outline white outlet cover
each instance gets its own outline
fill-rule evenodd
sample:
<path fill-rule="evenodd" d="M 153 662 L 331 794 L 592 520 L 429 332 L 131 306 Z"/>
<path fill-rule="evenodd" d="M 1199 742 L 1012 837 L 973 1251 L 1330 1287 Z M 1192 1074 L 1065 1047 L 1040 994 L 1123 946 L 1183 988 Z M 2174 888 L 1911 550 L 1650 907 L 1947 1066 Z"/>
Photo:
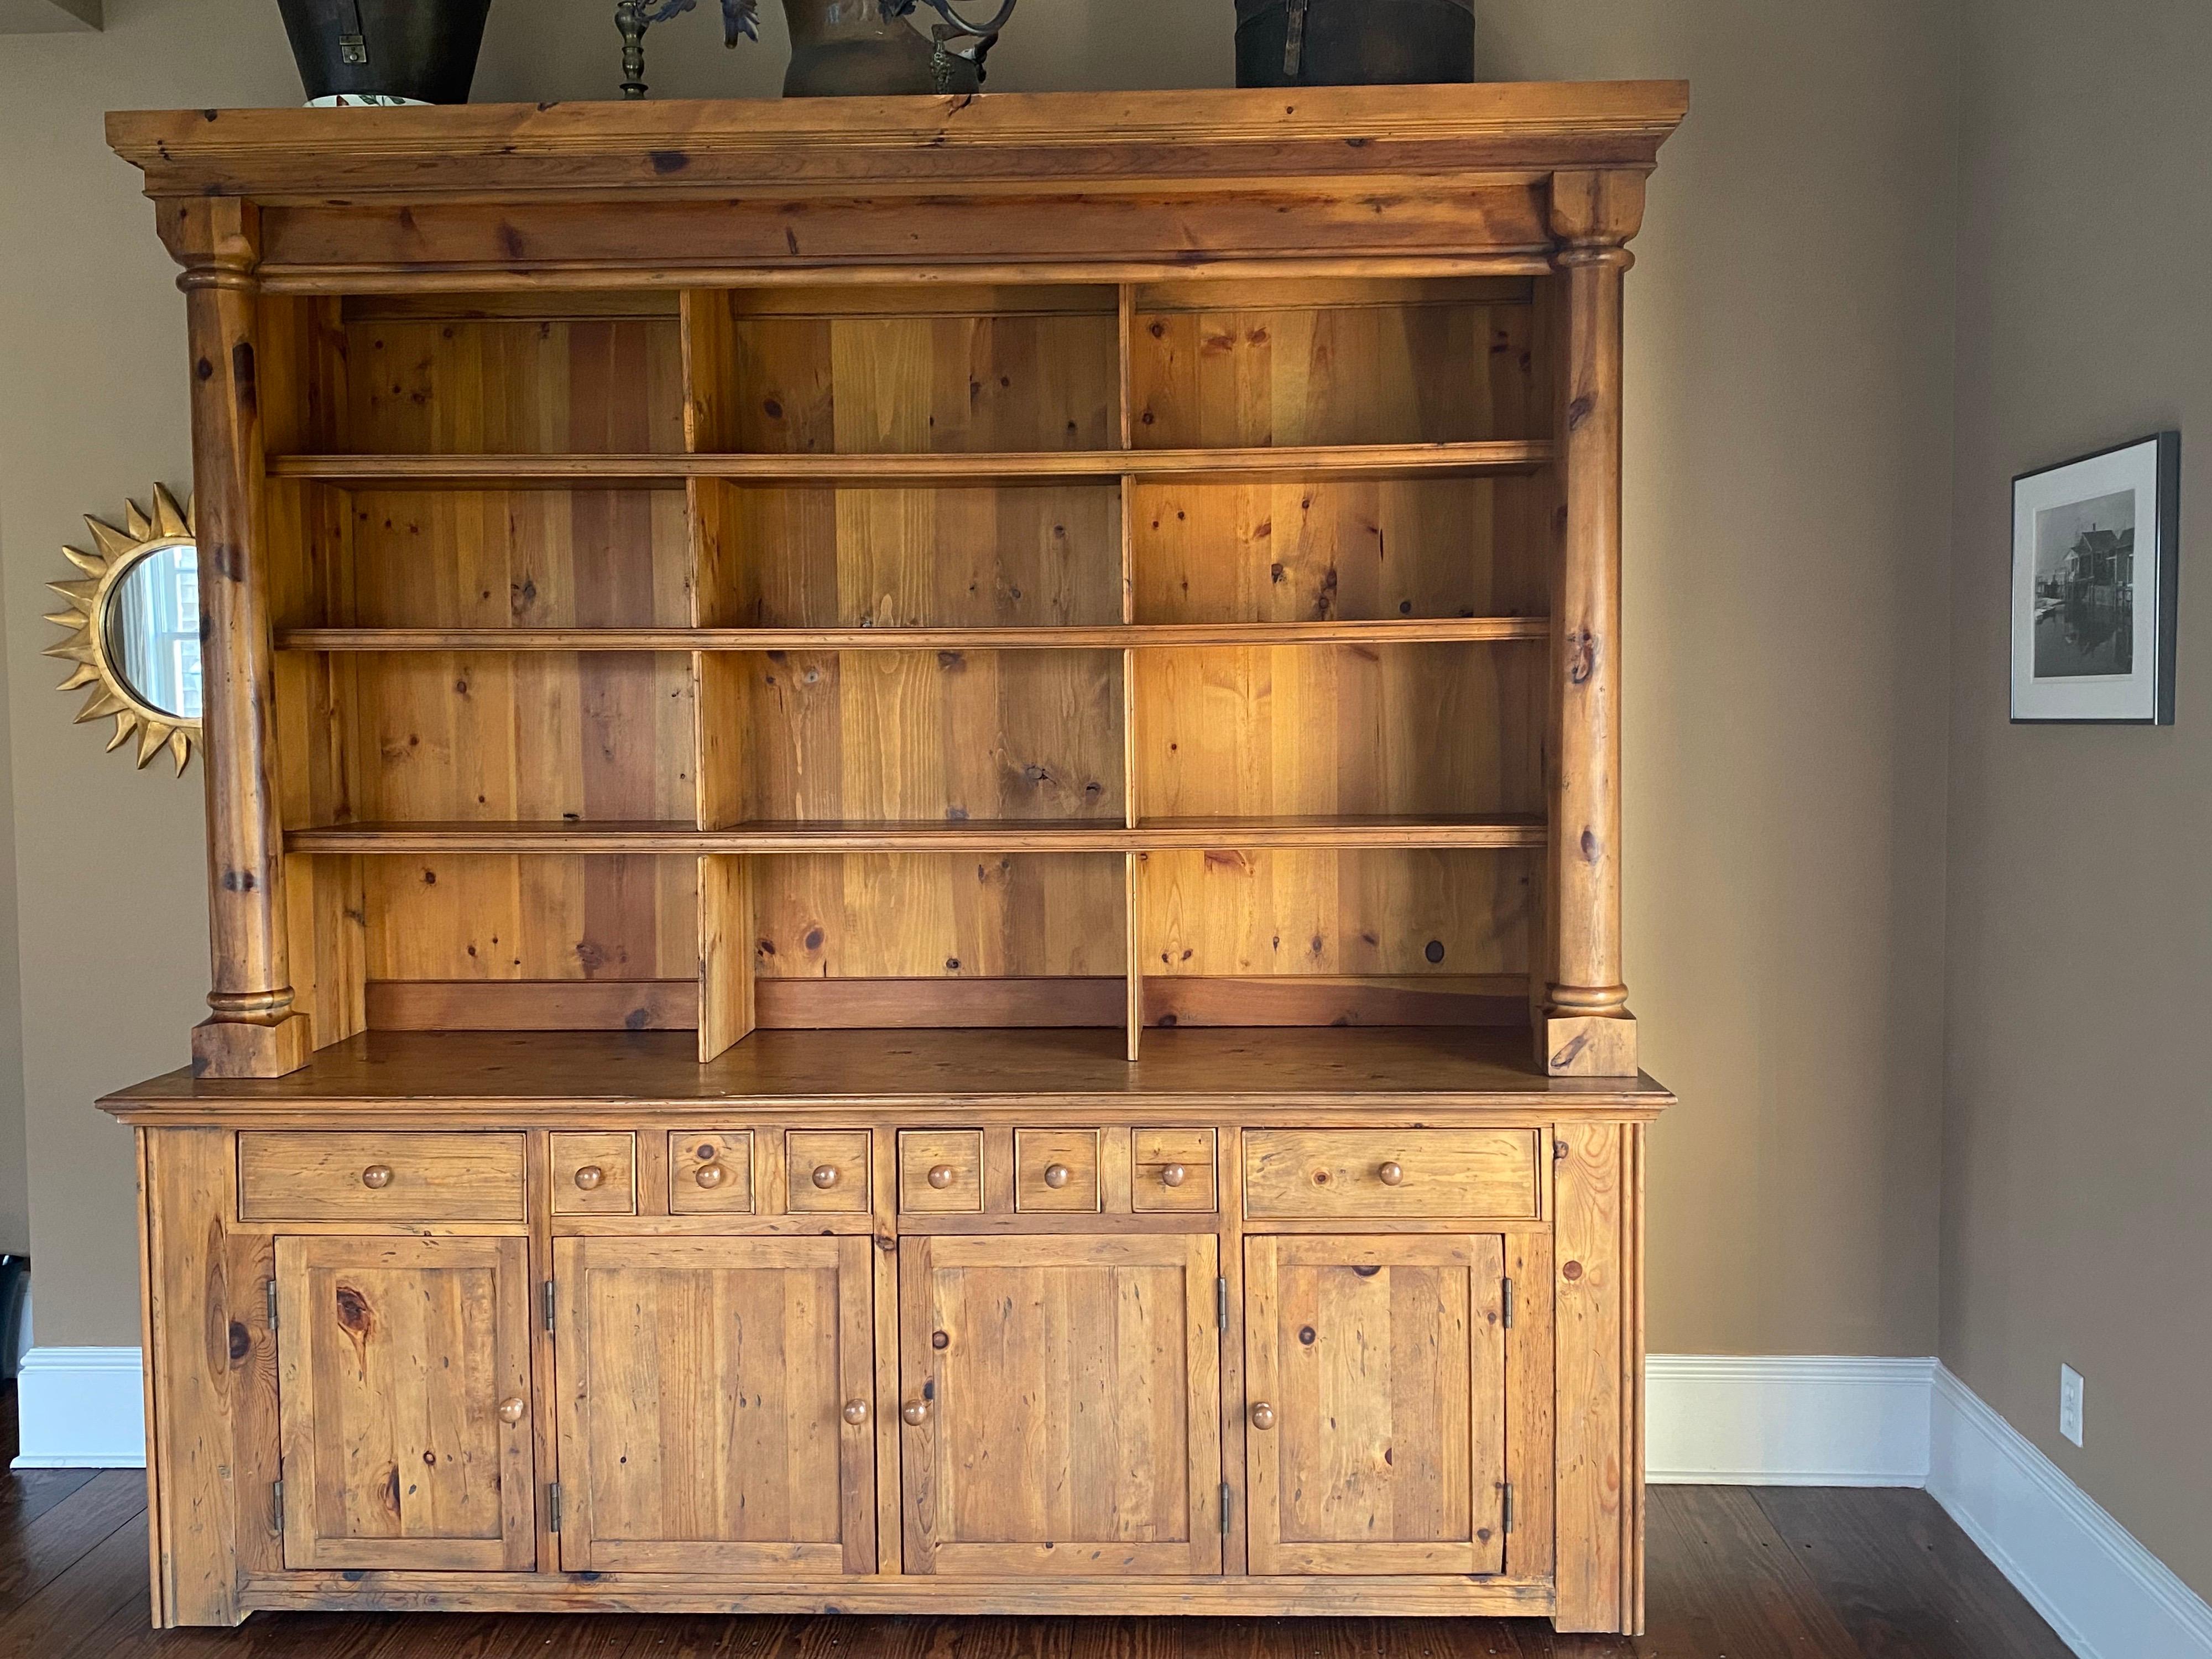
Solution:
<path fill-rule="evenodd" d="M 2059 1431 L 2063 1437 L 2078 1448 L 2084 1445 L 2083 1414 L 2084 1378 L 2069 1365 L 2062 1364 Z"/>

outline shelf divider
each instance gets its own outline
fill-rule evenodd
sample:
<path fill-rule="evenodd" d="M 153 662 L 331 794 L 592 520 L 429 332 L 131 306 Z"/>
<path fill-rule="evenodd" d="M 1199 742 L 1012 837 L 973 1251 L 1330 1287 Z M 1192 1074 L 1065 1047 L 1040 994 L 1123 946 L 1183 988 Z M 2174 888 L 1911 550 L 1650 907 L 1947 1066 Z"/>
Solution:
<path fill-rule="evenodd" d="M 367 823 L 299 827 L 286 832 L 287 852 L 323 855 L 535 854 L 568 855 L 640 854 L 708 857 L 860 852 L 1125 853 L 1134 858 L 1150 851 L 1265 848 L 1504 850 L 1541 848 L 1547 837 L 1541 820 L 1532 817 L 1419 818 L 1341 817 L 1156 820 L 1137 823 L 1066 820 L 890 823 L 738 822 L 716 827 L 683 823 L 556 821 L 549 822 Z"/>
<path fill-rule="evenodd" d="M 780 651 L 1157 649 L 1216 647 L 1498 643 L 1547 640 L 1549 623 L 1541 617 L 1504 616 L 1365 621 L 887 628 L 292 628 L 276 634 L 279 649 L 328 652 L 464 652 L 583 651 L 720 653 Z"/>
<path fill-rule="evenodd" d="M 681 488 L 690 479 L 711 478 L 759 487 L 902 488 L 1112 484 L 1123 474 L 1190 481 L 1243 482 L 1313 477 L 1386 478 L 1529 471 L 1551 464 L 1557 447 L 1549 439 L 1398 444 L 963 453 L 705 453 L 515 454 L 289 453 L 267 458 L 267 477 L 389 489 L 424 488 Z"/>

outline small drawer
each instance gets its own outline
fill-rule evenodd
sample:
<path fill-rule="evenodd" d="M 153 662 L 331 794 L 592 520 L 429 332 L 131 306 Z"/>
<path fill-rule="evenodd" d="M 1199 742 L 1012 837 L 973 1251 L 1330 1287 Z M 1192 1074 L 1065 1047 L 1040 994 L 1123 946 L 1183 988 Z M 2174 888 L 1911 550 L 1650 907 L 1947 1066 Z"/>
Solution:
<path fill-rule="evenodd" d="M 1018 1129 L 1016 1133 L 1015 1206 L 1018 1212 L 1034 1213 L 1096 1213 L 1100 1210 L 1099 1170 L 1099 1132 L 1096 1129 Z"/>
<path fill-rule="evenodd" d="M 1131 1206 L 1137 1212 L 1212 1212 L 1217 1206 L 1215 1130 L 1210 1129 L 1167 1129 L 1139 1128 L 1133 1130 Z"/>
<path fill-rule="evenodd" d="M 238 1137 L 240 1218 L 247 1221 L 521 1222 L 525 1218 L 523 1135 L 516 1133 L 247 1132 Z"/>
<path fill-rule="evenodd" d="M 550 1136 L 551 1211 L 555 1215 L 635 1214 L 636 1208 L 635 1135 L 629 1132 L 553 1132 Z"/>
<path fill-rule="evenodd" d="M 672 1214 L 749 1214 L 754 1211 L 751 1132 L 671 1131 L 668 1143 L 669 1208 Z"/>
<path fill-rule="evenodd" d="M 1253 1130 L 1243 1136 L 1246 1214 L 1251 1218 L 1348 1217 L 1413 1218 L 1450 1217 L 1534 1218 L 1540 1214 L 1539 1132 L 1534 1129 Z"/>
<path fill-rule="evenodd" d="M 899 1205 L 902 1211 L 918 1213 L 975 1213 L 982 1209 L 982 1134 L 979 1129 L 918 1129 L 898 1133 Z"/>
<path fill-rule="evenodd" d="M 790 1213 L 865 1213 L 870 1209 L 870 1132 L 866 1130 L 793 1130 L 786 1133 L 787 1208 Z"/>

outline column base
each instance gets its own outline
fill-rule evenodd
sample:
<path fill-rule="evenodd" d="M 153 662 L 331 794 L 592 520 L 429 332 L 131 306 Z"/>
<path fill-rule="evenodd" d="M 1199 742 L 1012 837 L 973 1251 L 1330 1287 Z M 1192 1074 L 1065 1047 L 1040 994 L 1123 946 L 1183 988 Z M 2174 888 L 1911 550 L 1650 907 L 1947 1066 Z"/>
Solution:
<path fill-rule="evenodd" d="M 1634 1077 L 1639 1073 L 1638 1025 L 1632 1014 L 1613 1017 L 1551 1015 L 1539 1018 L 1535 1026 L 1538 1062 L 1550 1076 L 1582 1078 Z"/>
<path fill-rule="evenodd" d="M 273 1025 L 211 1019 L 192 1028 L 192 1070 L 196 1077 L 215 1079 L 270 1079 L 282 1076 L 307 1066 L 313 1054 L 310 1017 L 295 1012 Z"/>

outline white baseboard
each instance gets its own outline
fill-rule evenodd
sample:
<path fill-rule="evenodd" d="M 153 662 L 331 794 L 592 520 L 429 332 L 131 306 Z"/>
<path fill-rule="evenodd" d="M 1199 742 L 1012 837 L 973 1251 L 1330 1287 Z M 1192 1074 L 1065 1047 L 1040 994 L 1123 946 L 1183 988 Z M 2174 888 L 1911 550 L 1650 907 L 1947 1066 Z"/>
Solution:
<path fill-rule="evenodd" d="M 2094 1659 L 2212 1659 L 2212 1609 L 2037 1448 L 1948 1370 L 1938 1365 L 1931 1386 L 1932 1454 L 1927 1490 L 2077 1655 Z"/>
<path fill-rule="evenodd" d="M 1929 1402 L 1933 1359 L 1867 1357 L 1737 1357 L 1654 1354 L 1647 1358 L 1646 1479 L 1662 1484 L 1922 1487 L 1927 1479 L 1929 1454 Z"/>
<path fill-rule="evenodd" d="M 2212 1659 L 2212 1609 L 2037 1449 L 1936 1361 L 1924 1358 L 1651 1355 L 1647 1364 L 1647 1479 L 1655 1483 L 1925 1487 L 2081 1659 Z M 20 1377 L 21 1468 L 144 1467 L 140 1352 L 137 1347 L 33 1348 Z"/>
<path fill-rule="evenodd" d="M 25 1358 L 18 1379 L 20 1451 L 12 1466 L 19 1469 L 86 1468 L 124 1468 L 145 1467 L 144 1401 L 139 1347 L 33 1347 Z"/>

